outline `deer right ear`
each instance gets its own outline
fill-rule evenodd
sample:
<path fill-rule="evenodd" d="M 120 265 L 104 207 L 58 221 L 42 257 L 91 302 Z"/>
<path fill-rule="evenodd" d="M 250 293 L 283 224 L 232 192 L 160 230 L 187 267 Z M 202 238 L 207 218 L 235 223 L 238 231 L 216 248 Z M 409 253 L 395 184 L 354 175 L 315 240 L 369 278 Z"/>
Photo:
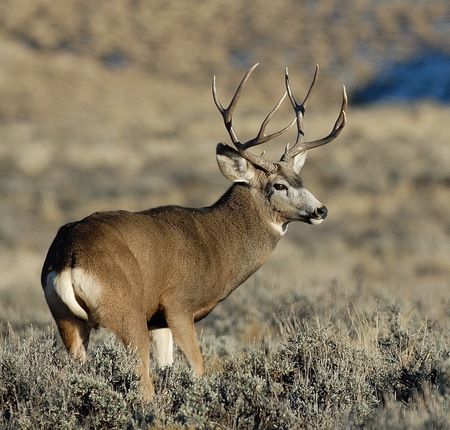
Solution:
<path fill-rule="evenodd" d="M 216 148 L 216 156 L 219 167 L 223 175 L 232 182 L 244 182 L 249 183 L 255 175 L 255 168 L 244 158 L 236 150 L 225 144 L 219 143 Z"/>

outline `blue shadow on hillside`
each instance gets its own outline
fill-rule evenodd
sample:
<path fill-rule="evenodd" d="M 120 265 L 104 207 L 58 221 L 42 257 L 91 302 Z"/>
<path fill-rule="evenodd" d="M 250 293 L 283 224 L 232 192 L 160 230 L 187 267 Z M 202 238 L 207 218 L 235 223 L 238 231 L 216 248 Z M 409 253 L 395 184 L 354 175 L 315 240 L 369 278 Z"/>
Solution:
<path fill-rule="evenodd" d="M 433 100 L 443 103 L 450 104 L 450 55 L 434 51 L 422 53 L 405 62 L 392 64 L 388 66 L 374 78 L 372 82 L 354 92 L 352 96 L 352 102 L 358 104 L 365 104 L 384 101 L 395 102 L 415 102 L 421 100 Z"/>

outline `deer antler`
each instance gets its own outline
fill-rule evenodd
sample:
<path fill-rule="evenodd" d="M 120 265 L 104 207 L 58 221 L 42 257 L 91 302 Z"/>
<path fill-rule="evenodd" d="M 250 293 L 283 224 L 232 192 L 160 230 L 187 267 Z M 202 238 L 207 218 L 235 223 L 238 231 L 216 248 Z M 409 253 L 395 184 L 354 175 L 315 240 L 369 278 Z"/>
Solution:
<path fill-rule="evenodd" d="M 286 67 L 285 76 L 286 90 L 292 105 L 296 114 L 297 130 L 297 136 L 296 141 L 292 148 L 286 147 L 285 151 L 280 160 L 281 161 L 292 162 L 295 156 L 310 149 L 312 149 L 326 144 L 332 141 L 340 134 L 346 123 L 347 96 L 345 86 L 343 86 L 343 99 L 340 112 L 331 132 L 325 137 L 314 141 L 304 142 L 304 137 L 303 120 L 308 101 L 314 90 L 318 77 L 319 67 L 317 64 L 313 80 L 304 101 L 300 104 L 298 104 L 293 95 L 290 85 L 288 73 L 288 69 Z"/>
<path fill-rule="evenodd" d="M 257 63 L 249 69 L 241 81 L 228 107 L 224 108 L 218 99 L 216 88 L 216 80 L 214 75 L 212 86 L 212 91 L 214 102 L 222 116 L 227 130 L 233 143 L 240 155 L 253 165 L 263 170 L 268 173 L 273 172 L 276 168 L 275 163 L 269 161 L 262 156 L 258 156 L 248 151 L 249 148 L 265 143 L 279 136 L 292 126 L 296 120 L 292 121 L 289 125 L 278 131 L 268 135 L 265 132 L 267 125 L 278 110 L 286 96 L 287 92 L 283 96 L 269 113 L 262 123 L 258 133 L 255 137 L 243 143 L 238 139 L 232 124 L 232 115 L 241 95 L 242 90 L 250 76 L 259 63 Z"/>

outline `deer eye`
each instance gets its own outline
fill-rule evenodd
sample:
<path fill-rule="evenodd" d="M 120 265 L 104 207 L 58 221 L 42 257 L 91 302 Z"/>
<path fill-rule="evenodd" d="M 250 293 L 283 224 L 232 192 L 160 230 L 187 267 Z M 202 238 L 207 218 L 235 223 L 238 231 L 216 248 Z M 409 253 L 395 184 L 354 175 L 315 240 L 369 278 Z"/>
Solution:
<path fill-rule="evenodd" d="M 280 183 L 276 183 L 272 186 L 274 186 L 275 190 L 282 191 L 287 190 L 287 186 L 284 184 Z"/>

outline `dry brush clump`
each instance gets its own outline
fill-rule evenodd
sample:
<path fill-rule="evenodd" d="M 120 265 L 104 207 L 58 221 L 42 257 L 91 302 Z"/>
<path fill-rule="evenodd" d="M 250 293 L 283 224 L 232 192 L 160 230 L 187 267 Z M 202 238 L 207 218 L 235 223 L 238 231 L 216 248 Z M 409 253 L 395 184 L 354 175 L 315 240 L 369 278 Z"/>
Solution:
<path fill-rule="evenodd" d="M 98 348 L 94 348 L 86 366 L 81 366 L 70 359 L 57 342 L 52 331 L 31 332 L 26 338 L 20 338 L 12 330 L 2 340 L 2 347 L 0 351 L 0 404 L 1 408 L 0 425 L 4 428 L 54 429 L 61 428 L 122 428 L 131 420 L 136 409 L 143 402 L 139 396 L 138 379 L 134 371 L 135 361 L 131 353 L 110 342 Z"/>
<path fill-rule="evenodd" d="M 252 314 L 265 327 L 263 335 L 252 344 L 235 342 L 226 352 L 222 346 L 232 331 L 237 338 L 245 332 L 245 324 L 237 322 L 233 328 L 224 318 L 225 328 L 219 334 L 205 325 L 202 337 L 206 359 L 207 376 L 195 379 L 180 356 L 172 368 L 157 372 L 155 384 L 157 394 L 152 402 L 144 403 L 140 395 L 133 354 L 112 340 L 92 347 L 89 361 L 83 366 L 70 360 L 52 331 L 40 329 L 18 337 L 2 319 L 3 333 L 0 352 L 0 388 L 1 426 L 8 428 L 187 428 L 347 428 L 363 426 L 374 428 L 380 425 L 403 428 L 402 423 L 422 423 L 414 428 L 434 427 L 443 429 L 450 421 L 446 408 L 450 395 L 449 336 L 448 326 L 411 312 L 407 305 L 391 303 L 369 294 L 354 306 L 338 302 L 333 294 L 315 298 L 305 296 L 280 297 L 270 306 L 262 299 L 259 313 Z M 212 326 L 219 327 L 220 321 L 216 320 Z"/>

